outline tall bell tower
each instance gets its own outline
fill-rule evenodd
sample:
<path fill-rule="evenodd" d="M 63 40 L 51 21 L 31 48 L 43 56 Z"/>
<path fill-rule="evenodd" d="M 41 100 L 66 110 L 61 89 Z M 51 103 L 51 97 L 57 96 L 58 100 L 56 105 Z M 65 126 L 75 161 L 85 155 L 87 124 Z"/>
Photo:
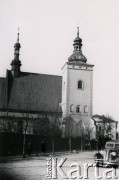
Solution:
<path fill-rule="evenodd" d="M 89 122 L 92 115 L 93 105 L 93 66 L 95 65 L 89 64 L 88 65 L 87 60 L 85 56 L 83 55 L 82 50 L 82 40 L 79 36 L 79 28 L 77 28 L 77 36 L 74 40 L 73 47 L 74 45 L 74 50 L 72 55 L 68 58 L 68 62 L 66 62 L 62 69 L 63 78 L 62 83 L 62 104 L 63 118 L 70 116 L 71 116 L 76 123 L 80 122 L 80 121 L 85 123 L 85 124 Z"/>

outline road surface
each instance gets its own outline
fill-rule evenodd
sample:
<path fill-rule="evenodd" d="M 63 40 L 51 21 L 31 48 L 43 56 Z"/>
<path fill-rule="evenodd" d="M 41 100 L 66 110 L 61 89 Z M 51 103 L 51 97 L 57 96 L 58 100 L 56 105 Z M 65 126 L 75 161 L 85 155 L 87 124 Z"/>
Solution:
<path fill-rule="evenodd" d="M 0 162 L 0 180 L 45 180 L 52 177 L 60 180 L 69 179 L 86 179 L 93 180 L 98 179 L 101 177 L 102 180 L 107 179 L 115 179 L 115 171 L 110 168 L 101 168 L 97 169 L 96 166 L 87 168 L 87 166 L 91 164 L 91 167 L 93 163 L 94 165 L 94 156 L 95 152 L 91 152 L 82 152 L 76 153 L 76 152 L 69 155 L 68 153 L 59 153 L 54 156 L 50 155 L 43 156 L 39 156 L 27 157 L 24 159 L 20 157 L 9 158 L 5 160 L 3 158 Z M 119 179 L 119 169 L 117 169 L 116 172 L 117 179 Z M 62 168 L 56 166 L 61 165 L 62 165 Z M 52 162 L 52 166 L 51 168 L 51 164 Z M 79 177 L 82 176 L 84 177 Z"/>

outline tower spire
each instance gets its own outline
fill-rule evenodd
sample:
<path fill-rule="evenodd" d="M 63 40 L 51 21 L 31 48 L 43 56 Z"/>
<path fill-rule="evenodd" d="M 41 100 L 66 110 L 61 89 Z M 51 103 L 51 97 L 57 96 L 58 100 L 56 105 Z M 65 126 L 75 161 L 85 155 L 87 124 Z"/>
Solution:
<path fill-rule="evenodd" d="M 18 29 L 18 33 L 17 36 L 18 34 L 17 39 L 18 44 L 19 42 L 19 27 Z"/>
<path fill-rule="evenodd" d="M 20 52 L 19 54 L 21 46 L 19 42 L 19 29 L 18 27 L 17 40 L 17 41 L 14 46 L 14 58 L 11 63 L 11 67 L 12 75 L 13 73 L 14 77 L 18 77 L 20 72 L 21 61 L 19 60 L 19 56 Z"/>
<path fill-rule="evenodd" d="M 77 27 L 77 37 L 79 37 L 79 27 Z"/>
<path fill-rule="evenodd" d="M 74 40 L 73 47 L 74 45 L 74 49 L 73 53 L 69 58 L 69 62 L 72 62 L 73 61 L 86 63 L 87 59 L 86 58 L 82 53 L 82 48 L 81 50 L 82 46 L 82 40 L 79 36 L 79 27 L 77 27 L 77 36 Z"/>
<path fill-rule="evenodd" d="M 74 51 L 81 51 L 82 44 L 82 40 L 79 36 L 79 27 L 77 27 L 77 36 L 74 40 L 74 42 L 73 47 L 74 45 Z"/>

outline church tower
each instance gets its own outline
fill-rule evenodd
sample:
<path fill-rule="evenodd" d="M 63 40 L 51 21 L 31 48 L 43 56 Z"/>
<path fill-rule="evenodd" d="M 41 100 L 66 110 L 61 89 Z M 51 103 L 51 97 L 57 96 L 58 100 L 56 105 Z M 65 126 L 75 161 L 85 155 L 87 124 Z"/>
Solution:
<path fill-rule="evenodd" d="M 69 117 L 70 116 L 76 123 L 77 125 L 79 122 L 83 122 L 85 124 L 89 122 L 92 115 L 93 105 L 93 66 L 95 65 L 88 64 L 87 61 L 86 57 L 82 54 L 82 40 L 79 36 L 79 28 L 77 28 L 77 36 L 74 40 L 73 47 L 74 45 L 74 50 L 72 55 L 68 58 L 68 62 L 66 62 L 62 69 L 63 78 L 62 83 L 62 104 L 63 118 Z"/>
<path fill-rule="evenodd" d="M 21 46 L 19 42 L 19 32 L 18 34 L 17 41 L 14 46 L 14 58 L 11 63 L 11 70 L 13 77 L 18 77 L 20 73 L 21 61 L 19 59 L 19 54 Z"/>

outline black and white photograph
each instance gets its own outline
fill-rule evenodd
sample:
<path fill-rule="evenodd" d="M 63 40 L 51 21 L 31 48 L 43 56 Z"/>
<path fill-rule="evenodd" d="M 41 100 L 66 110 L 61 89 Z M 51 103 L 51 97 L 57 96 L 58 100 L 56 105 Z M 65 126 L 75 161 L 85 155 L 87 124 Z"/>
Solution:
<path fill-rule="evenodd" d="M 94 180 L 119 179 L 119 78 L 119 0 L 0 0 L 0 180 L 40 180 L 55 179 L 60 180 L 85 179 Z"/>

